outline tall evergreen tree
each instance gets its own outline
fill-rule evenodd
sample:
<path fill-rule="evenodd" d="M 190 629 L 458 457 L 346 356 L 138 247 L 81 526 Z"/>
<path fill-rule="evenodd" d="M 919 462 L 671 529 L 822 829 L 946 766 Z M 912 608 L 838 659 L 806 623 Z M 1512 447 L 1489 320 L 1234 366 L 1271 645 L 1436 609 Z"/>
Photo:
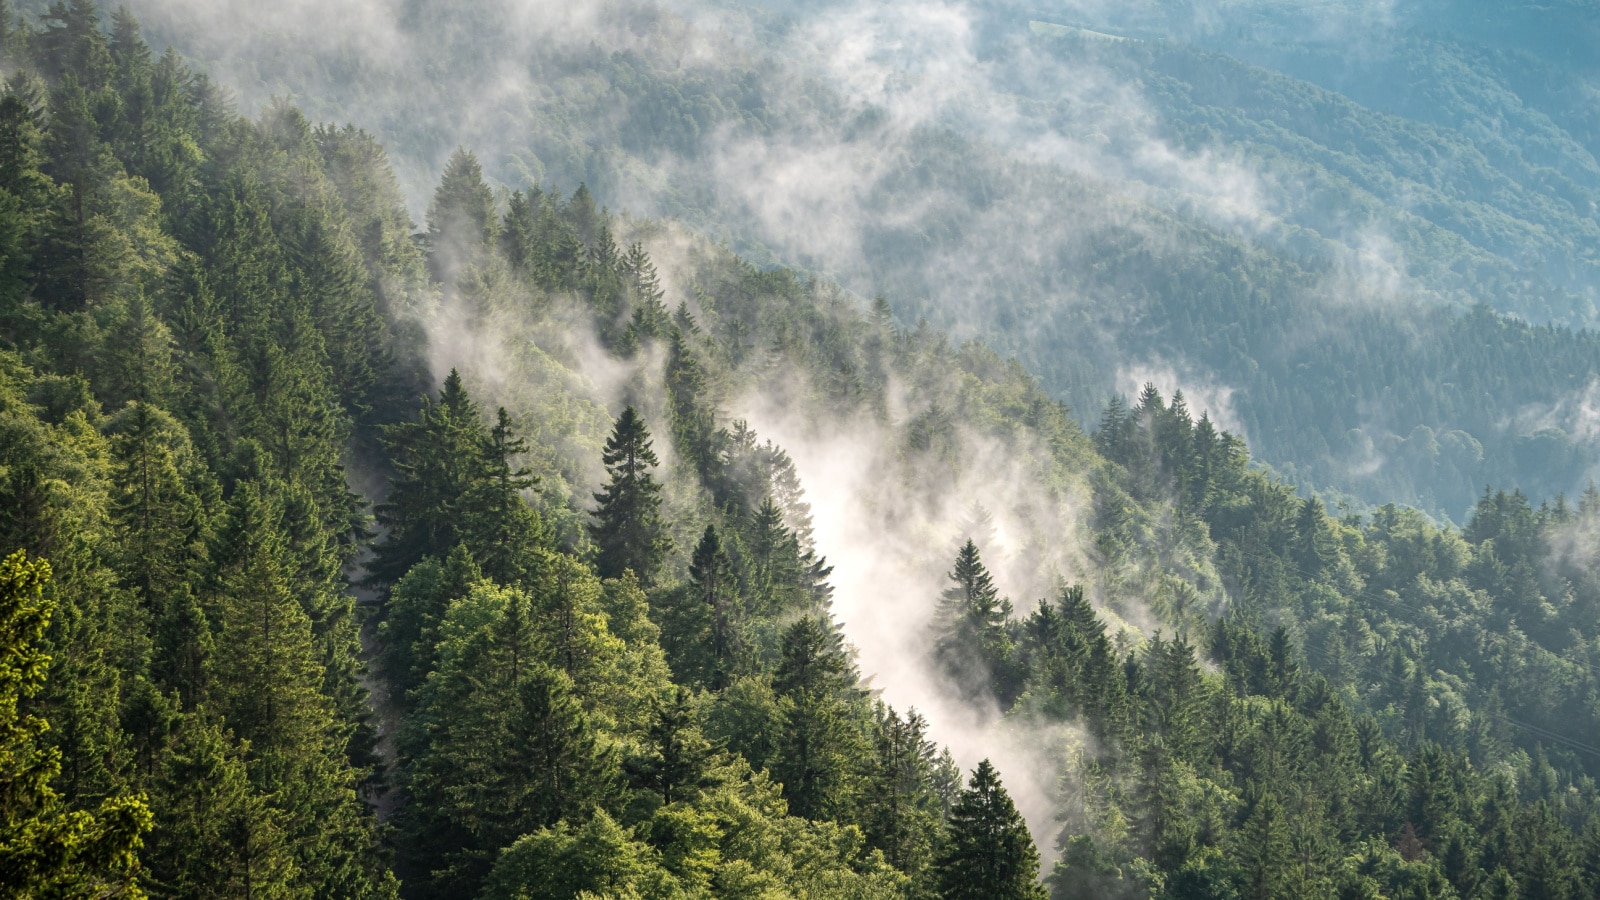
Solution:
<path fill-rule="evenodd" d="M 648 741 L 644 750 L 626 761 L 625 770 L 631 782 L 637 787 L 654 792 L 667 804 L 696 799 L 702 791 L 717 783 L 711 771 L 719 753 L 699 728 L 688 689 L 678 685 L 666 701 L 656 701 L 654 718 L 650 726 Z"/>
<path fill-rule="evenodd" d="M 1001 599 L 973 541 L 969 539 L 961 548 L 949 578 L 954 584 L 943 593 L 937 612 L 935 654 L 944 672 L 961 688 L 970 692 L 990 692 L 1007 705 L 1020 692 L 1021 682 L 1007 625 L 1010 612 L 1009 602 Z"/>
<path fill-rule="evenodd" d="M 623 268 L 631 278 L 635 304 L 629 327 L 638 338 L 659 338 L 665 336 L 671 323 L 669 314 L 663 301 L 664 295 L 656 269 L 641 244 L 636 243 L 630 246 L 622 262 Z"/>
<path fill-rule="evenodd" d="M 666 377 L 673 441 L 680 457 L 690 463 L 707 483 L 714 484 L 720 482 L 719 457 L 716 447 L 717 436 L 714 410 L 707 395 L 708 385 L 704 370 L 684 330 L 681 326 L 672 331 L 666 367 Z"/>
<path fill-rule="evenodd" d="M 212 556 L 220 566 L 215 579 L 219 592 L 215 687 L 216 704 L 238 736 L 250 744 L 247 769 L 255 789 L 270 797 L 295 853 L 297 889 L 321 894 L 378 895 L 388 889 L 379 871 L 375 842 L 356 792 L 359 779 L 346 754 L 349 734 L 325 688 L 327 677 L 308 614 L 298 598 L 284 529 L 282 498 L 271 483 L 245 482 L 237 486 L 227 525 Z"/>
<path fill-rule="evenodd" d="M 493 192 L 483 180 L 482 168 L 476 156 L 463 148 L 457 148 L 450 158 L 428 210 L 429 263 L 436 277 L 447 285 L 452 284 L 462 269 L 476 261 L 479 254 L 494 241 L 498 225 Z"/>
<path fill-rule="evenodd" d="M 937 860 L 939 895 L 944 900 L 1042 900 L 1047 895 L 1038 881 L 1038 853 L 1025 824 L 988 760 L 983 760 L 974 772 L 967 788 L 962 791 L 951 812 L 946 835 Z"/>
<path fill-rule="evenodd" d="M 840 813 L 847 774 L 857 754 L 855 736 L 848 727 L 846 693 L 855 680 L 840 637 L 820 619 L 805 615 L 788 628 L 783 635 L 781 660 L 774 677 L 774 687 L 785 702 L 786 726 L 780 738 L 774 770 L 794 814 L 814 819 L 833 818 Z"/>
<path fill-rule="evenodd" d="M 594 495 L 597 507 L 591 533 L 598 549 L 596 568 L 603 577 L 614 578 L 631 569 L 644 587 L 652 584 L 670 546 L 659 512 L 661 485 L 655 481 L 651 469 L 659 464 L 647 426 L 633 407 L 629 405 L 618 419 L 601 457 L 611 478 L 603 490 Z"/>
<path fill-rule="evenodd" d="M 547 663 L 532 602 L 525 592 L 480 582 L 451 606 L 441 630 L 447 636 L 436 671 L 422 686 L 402 744 L 407 758 L 406 782 L 413 799 L 401 817 L 404 845 L 415 867 L 422 897 L 474 894 L 499 850 L 520 836 L 611 801 L 617 769 L 615 754 L 576 697 L 575 687 L 565 673 Z"/>
<path fill-rule="evenodd" d="M 689 572 L 694 597 L 703 604 L 710 616 L 709 631 L 710 652 L 714 660 L 712 687 L 719 690 L 727 684 L 737 666 L 743 647 L 742 624 L 743 614 L 731 561 L 713 525 L 708 525 L 692 556 Z"/>
<path fill-rule="evenodd" d="M 386 501 L 376 508 L 378 523 L 389 530 L 388 538 L 377 546 L 368 570 L 374 583 L 392 585 L 424 557 L 444 558 L 458 543 L 465 544 L 488 576 L 507 583 L 518 578 L 530 550 L 544 540 L 543 525 L 519 494 L 532 483 L 526 472 L 511 461 L 525 449 L 501 410 L 492 429 L 486 429 L 478 405 L 472 401 L 458 373 L 453 370 L 443 383 L 438 401 L 424 400 L 416 421 L 387 426 L 382 431 L 396 470 Z"/>
<path fill-rule="evenodd" d="M 933 852 L 943 816 L 932 785 L 937 748 L 926 736 L 926 721 L 912 709 L 904 718 L 887 706 L 877 708 L 874 741 L 859 803 L 868 844 L 884 853 L 886 861 L 912 878 L 912 897 L 929 897 L 933 889 Z"/>

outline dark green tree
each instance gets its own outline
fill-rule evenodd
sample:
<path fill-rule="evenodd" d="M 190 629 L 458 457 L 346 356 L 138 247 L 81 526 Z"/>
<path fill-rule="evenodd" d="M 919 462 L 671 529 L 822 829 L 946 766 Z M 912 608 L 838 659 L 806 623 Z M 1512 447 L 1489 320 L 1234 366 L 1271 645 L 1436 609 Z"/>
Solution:
<path fill-rule="evenodd" d="M 774 688 L 785 703 L 786 725 L 778 741 L 778 754 L 773 764 L 774 776 L 784 785 L 784 793 L 794 814 L 813 819 L 834 818 L 841 810 L 851 761 L 858 757 L 857 741 L 849 726 L 848 693 L 855 679 L 840 636 L 821 619 L 808 616 L 800 618 L 783 633 L 781 660 L 774 676 Z"/>
<path fill-rule="evenodd" d="M 859 802 L 862 827 L 870 846 L 883 852 L 886 861 L 912 878 L 913 897 L 933 896 L 933 853 L 943 816 L 932 784 L 937 748 L 926 738 L 926 721 L 913 709 L 904 718 L 886 705 L 876 710 L 874 739 Z"/>
<path fill-rule="evenodd" d="M 689 572 L 693 597 L 702 604 L 709 615 L 709 651 L 713 660 L 712 687 L 718 691 L 727 684 L 737 667 L 743 650 L 743 613 L 731 560 L 723 546 L 714 526 L 708 525 L 692 556 Z"/>
<path fill-rule="evenodd" d="M 1025 824 L 991 764 L 985 759 L 974 771 L 968 786 L 962 791 L 951 812 L 946 833 L 936 861 L 939 896 L 945 900 L 1040 900 L 1047 895 L 1038 881 L 1039 855 Z"/>
<path fill-rule="evenodd" d="M 689 690 L 678 685 L 668 700 L 655 702 L 655 715 L 650 727 L 648 742 L 642 751 L 626 760 L 624 768 L 630 782 L 637 788 L 654 792 L 666 804 L 697 799 L 702 791 L 717 784 L 712 770 L 719 754 L 699 727 Z"/>
<path fill-rule="evenodd" d="M 596 567 L 602 577 L 617 578 L 630 569 L 646 588 L 653 582 L 670 546 L 659 511 L 661 487 L 655 480 L 651 469 L 659 464 L 647 427 L 633 407 L 629 405 L 618 419 L 612 434 L 605 446 L 602 458 L 610 478 L 603 491 L 594 495 L 597 507 L 591 533 L 598 549 Z"/>
<path fill-rule="evenodd" d="M 437 402 L 425 399 L 416 420 L 385 427 L 382 433 L 396 471 L 386 501 L 377 507 L 377 519 L 389 532 L 387 539 L 377 546 L 368 570 L 373 583 L 392 585 L 424 557 L 444 558 L 458 544 L 465 544 L 487 576 L 506 583 L 517 579 L 531 549 L 544 541 L 543 524 L 519 494 L 532 483 L 527 472 L 512 463 L 525 447 L 515 436 L 508 416 L 498 414 L 494 427 L 486 429 L 478 406 L 471 400 L 458 374 L 453 370 L 445 380 Z"/>

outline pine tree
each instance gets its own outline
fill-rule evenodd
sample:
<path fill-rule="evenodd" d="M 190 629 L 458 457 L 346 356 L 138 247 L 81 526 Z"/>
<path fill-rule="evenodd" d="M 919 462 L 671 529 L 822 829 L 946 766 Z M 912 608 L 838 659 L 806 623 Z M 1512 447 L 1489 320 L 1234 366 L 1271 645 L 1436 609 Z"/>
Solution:
<path fill-rule="evenodd" d="M 281 822 L 282 818 L 250 784 L 242 754 L 219 726 L 202 715 L 182 718 L 165 753 L 155 784 L 154 803 L 157 825 L 142 855 L 154 882 L 173 895 L 212 898 L 240 897 L 287 898 L 305 894 L 297 882 L 299 872 Z"/>
<path fill-rule="evenodd" d="M 294 288 L 306 300 L 309 314 L 325 344 L 327 365 L 342 408 L 353 418 L 367 418 L 378 397 L 380 379 L 390 375 L 391 360 L 387 352 L 384 331 L 375 296 L 361 260 L 360 253 L 345 224 L 326 211 L 312 207 L 301 209 L 289 224 L 285 250 L 293 269 Z"/>
<path fill-rule="evenodd" d="M 1289 837 L 1284 806 L 1270 786 L 1257 787 L 1257 796 L 1252 800 L 1250 812 L 1235 836 L 1237 843 L 1234 854 L 1244 875 L 1243 895 L 1251 900 L 1268 900 L 1289 895 L 1287 870 L 1293 859 L 1289 846 Z"/>
<path fill-rule="evenodd" d="M 98 394 L 109 409 L 116 409 L 131 400 L 163 406 L 170 404 L 174 393 L 176 368 L 172 334 L 141 293 L 130 300 L 121 311 L 122 315 L 110 334 L 97 369 Z"/>
<path fill-rule="evenodd" d="M 937 860 L 939 895 L 944 900 L 1042 900 L 1047 895 L 1038 881 L 1039 855 L 1025 824 L 989 761 L 984 759 L 974 771 L 968 787 L 961 792 L 951 812 L 946 835 Z"/>
<path fill-rule="evenodd" d="M 603 491 L 594 495 L 597 507 L 591 533 L 598 549 L 596 568 L 603 578 L 617 578 L 631 569 L 644 587 L 652 584 L 670 546 L 659 512 L 661 485 L 655 481 L 651 469 L 659 464 L 647 427 L 633 407 L 629 405 L 618 419 L 601 457 L 611 478 Z"/>
<path fill-rule="evenodd" d="M 529 468 L 515 466 L 513 459 L 527 455 L 527 442 L 516 435 L 511 419 L 504 407 L 496 409 L 496 417 L 480 447 L 480 452 L 471 481 L 459 504 L 459 528 L 464 542 L 471 548 L 486 573 L 504 580 L 511 580 L 528 566 L 534 548 L 542 544 L 547 536 L 538 515 L 522 497 L 522 493 L 535 487 L 539 483 Z"/>
<path fill-rule="evenodd" d="M 686 336 L 685 330 L 680 326 L 672 331 L 666 367 L 666 378 L 674 446 L 682 459 L 692 465 L 707 484 L 720 483 L 719 456 L 716 447 L 715 415 L 707 394 L 708 387 L 704 371 Z"/>
<path fill-rule="evenodd" d="M 381 664 L 390 679 L 403 692 L 419 686 L 435 666 L 439 627 L 451 602 L 467 595 L 472 586 L 483 579 L 483 574 L 465 545 L 457 544 L 444 561 L 429 557 L 414 565 L 390 591 L 383 621 L 379 623 L 378 633 L 383 646 Z"/>
<path fill-rule="evenodd" d="M 1147 652 L 1147 668 L 1150 674 L 1150 721 L 1153 731 L 1161 737 L 1164 748 L 1180 758 L 1185 758 L 1199 740 L 1207 694 L 1192 648 L 1181 636 L 1165 642 L 1158 634 L 1152 641 Z"/>
<path fill-rule="evenodd" d="M 403 738 L 407 785 L 413 799 L 402 815 L 401 828 L 409 858 L 420 868 L 422 896 L 473 895 L 498 852 L 518 837 L 612 800 L 617 769 L 615 754 L 578 701 L 574 685 L 564 672 L 547 665 L 533 605 L 526 593 L 481 582 L 453 604 L 440 630 L 448 636 L 435 673 L 423 684 Z"/>
<path fill-rule="evenodd" d="M 458 544 L 465 544 L 488 576 L 505 583 L 518 579 L 530 551 L 546 539 L 540 519 L 519 496 L 532 483 L 526 471 L 513 465 L 512 458 L 522 453 L 525 446 L 514 435 L 508 415 L 498 414 L 494 428 L 486 430 L 478 407 L 471 399 L 454 369 L 444 381 L 437 404 L 425 399 L 416 420 L 385 427 L 382 435 L 396 471 L 386 501 L 376 508 L 378 522 L 390 531 L 387 540 L 377 546 L 368 570 L 372 582 L 391 586 L 424 557 L 444 558 Z"/>
<path fill-rule="evenodd" d="M 208 486 L 196 483 L 196 467 L 186 429 L 166 412 L 145 402 L 134 402 L 107 423 L 117 488 L 111 511 L 119 535 L 121 571 L 126 582 L 137 591 L 146 606 L 161 611 L 171 596 L 189 589 L 205 559 L 210 522 L 204 506 Z"/>
<path fill-rule="evenodd" d="M 640 337 L 659 338 L 665 336 L 670 325 L 670 317 L 663 300 L 664 295 L 656 269 L 641 244 L 636 243 L 630 246 L 623 260 L 623 267 L 631 278 L 635 304 L 629 327 Z"/>
<path fill-rule="evenodd" d="M 220 594 L 214 690 L 218 708 L 238 737 L 250 743 L 247 766 L 253 787 L 271 798 L 296 858 L 297 889 L 320 893 L 376 894 L 384 890 L 370 824 L 356 794 L 358 778 L 346 754 L 350 735 L 325 690 L 327 677 L 308 614 L 295 595 L 280 495 L 271 484 L 251 481 L 237 485 L 228 523 L 212 556 L 221 565 L 215 579 Z"/>
<path fill-rule="evenodd" d="M 717 783 L 712 771 L 718 753 L 699 728 L 689 691 L 685 687 L 677 686 L 667 701 L 654 700 L 654 715 L 645 749 L 627 760 L 624 767 L 630 782 L 637 788 L 652 791 L 666 804 L 697 799 L 701 792 Z"/>
<path fill-rule="evenodd" d="M 134 590 L 155 627 L 152 673 L 169 689 L 176 690 L 188 707 L 199 701 L 204 685 L 204 670 L 212 635 L 195 589 L 207 567 L 212 518 L 205 507 L 215 500 L 215 487 L 197 475 L 202 469 L 182 425 L 160 409 L 139 401 L 128 406 L 108 423 L 116 488 L 111 505 L 111 517 L 117 539 L 117 569 L 124 583 Z"/>

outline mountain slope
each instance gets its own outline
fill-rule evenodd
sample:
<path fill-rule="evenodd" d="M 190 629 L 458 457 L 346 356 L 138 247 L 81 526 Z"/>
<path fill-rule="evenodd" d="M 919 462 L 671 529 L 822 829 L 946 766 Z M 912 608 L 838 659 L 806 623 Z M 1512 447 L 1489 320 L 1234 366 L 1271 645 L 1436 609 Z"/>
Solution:
<path fill-rule="evenodd" d="M 1035 33 L 1026 24 L 1046 14 L 1009 5 L 587 6 L 561 13 L 510 3 L 372 5 L 343 13 L 171 2 L 145 4 L 160 37 L 227 71 L 253 104 L 276 92 L 303 99 L 314 117 L 367 122 L 394 152 L 419 212 L 430 176 L 459 143 L 471 146 L 504 184 L 588 185 L 603 204 L 683 220 L 763 264 L 802 265 L 865 295 L 883 291 L 907 320 L 923 317 L 963 338 L 980 336 L 1028 363 L 1055 396 L 1086 410 L 1151 378 L 1186 391 L 1241 432 L 1264 460 L 1303 485 L 1365 506 L 1395 500 L 1462 522 L 1483 484 L 1503 484 L 1540 496 L 1582 489 L 1599 458 L 1582 413 L 1595 374 L 1590 336 L 1516 331 L 1527 352 L 1499 349 L 1501 325 L 1469 313 L 1479 303 L 1533 322 L 1585 327 L 1593 318 L 1600 176 L 1588 107 L 1573 99 L 1594 88 L 1581 57 L 1533 56 L 1513 38 L 1489 44 L 1477 11 L 1395 8 L 1392 39 L 1360 33 L 1365 7 L 1230 4 L 1220 10 L 1084 6 L 1075 22 L 1139 38 L 1117 43 Z M 1461 400 L 1408 398 L 1408 385 L 1462 385 Z M 1493 370 L 1503 388 L 1463 384 L 1462 368 Z M 1334 368 L 1295 354 L 1333 339 Z M 1428 434 L 1456 436 L 1436 450 Z"/>

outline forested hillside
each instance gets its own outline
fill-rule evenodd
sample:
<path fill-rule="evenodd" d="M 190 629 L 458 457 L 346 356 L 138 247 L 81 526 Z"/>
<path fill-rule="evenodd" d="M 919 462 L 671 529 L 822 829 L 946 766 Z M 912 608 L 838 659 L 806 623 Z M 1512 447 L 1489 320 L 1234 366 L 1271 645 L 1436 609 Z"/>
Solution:
<path fill-rule="evenodd" d="M 1599 175 L 1594 54 L 1580 51 L 1600 20 L 1591 3 L 1364 2 L 1030 3 L 700 2 L 587 4 L 558 11 L 516 1 L 263 5 L 189 0 L 137 0 L 167 39 L 225 71 L 251 105 L 292 94 L 317 118 L 362 121 L 395 153 L 416 214 L 424 209 L 433 178 L 458 143 L 476 147 L 492 184 L 586 184 L 611 207 L 683 220 L 761 265 L 803 266 L 867 297 L 882 291 L 906 323 L 922 318 L 959 339 L 978 337 L 1028 366 L 1053 396 L 1088 414 L 1118 393 L 1130 400 L 1146 379 L 1181 388 L 1249 441 L 1253 453 L 1301 486 L 1366 508 L 1399 501 L 1460 525 L 1488 483 L 1540 496 L 1581 490 L 1600 461 L 1592 421 L 1600 347 L 1585 329 L 1596 324 Z"/>
<path fill-rule="evenodd" d="M 1600 895 L 1600 497 L 1484 492 L 1459 531 L 1397 506 L 1337 515 L 1251 463 L 1244 442 L 1155 388 L 1077 418 L 1020 363 L 794 269 L 756 266 L 678 223 L 613 216 L 586 186 L 525 184 L 497 193 L 468 149 L 450 155 L 421 224 L 412 222 L 382 147 L 356 126 L 315 126 L 287 102 L 247 120 L 206 75 L 146 45 L 133 18 L 74 0 L 3 33 L 0 148 L 0 896 L 653 898 L 1587 897 Z M 1568 345 L 1588 338 L 1478 314 L 1481 326 Z M 886 610 L 905 652 L 887 657 L 867 624 Z M 903 704 L 908 679 L 937 695 L 937 711 Z M 1022 739 L 1048 778 L 1005 757 Z M 863 566 L 894 576 L 863 592 Z"/>

